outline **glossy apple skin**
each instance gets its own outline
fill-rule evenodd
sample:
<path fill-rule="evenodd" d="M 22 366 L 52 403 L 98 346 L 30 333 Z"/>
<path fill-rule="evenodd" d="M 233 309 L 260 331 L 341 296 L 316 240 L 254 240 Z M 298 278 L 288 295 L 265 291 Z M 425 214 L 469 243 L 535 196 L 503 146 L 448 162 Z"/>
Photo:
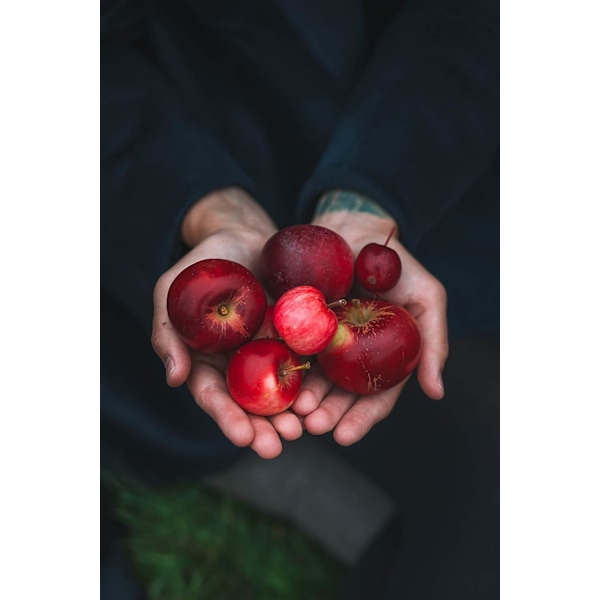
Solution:
<path fill-rule="evenodd" d="M 293 351 L 301 355 L 309 356 L 324 350 L 333 337 L 337 329 L 337 316 L 327 305 L 323 293 L 315 287 L 309 286 L 297 286 L 285 292 L 275 304 L 273 318 L 275 327 L 283 340 Z"/>
<path fill-rule="evenodd" d="M 387 246 L 375 243 L 369 243 L 363 247 L 357 256 L 355 263 L 355 277 L 365 290 L 376 294 L 386 292 L 395 286 L 400 279 L 402 268 L 400 257 L 394 249 Z"/>
<path fill-rule="evenodd" d="M 167 308 L 170 321 L 184 342 L 194 350 L 211 354 L 231 351 L 239 347 L 254 336 L 263 322 L 267 304 L 265 291 L 255 276 L 241 264 L 223 259 L 206 259 L 189 266 L 180 273 L 171 284 L 167 298 Z"/>
<path fill-rule="evenodd" d="M 356 299 L 348 302 L 347 306 L 335 310 L 338 316 L 338 327 L 333 339 L 324 351 L 318 354 L 317 361 L 328 378 L 341 388 L 362 395 L 370 395 L 392 387 L 406 379 L 419 363 L 422 343 L 418 324 L 411 314 L 403 308 L 381 299 Z"/>
<path fill-rule="evenodd" d="M 320 289 L 328 302 L 345 297 L 351 288 L 354 277 L 354 256 L 349 245 L 339 234 L 322 226 L 306 224 L 287 226 L 280 230 L 268 239 L 261 252 L 261 277 L 267 291 L 276 300 L 286 291 L 296 286 L 309 285 Z"/>
<path fill-rule="evenodd" d="M 233 399 L 248 412 L 256 415 L 269 416 L 280 413 L 290 407 L 298 396 L 303 378 L 302 370 L 284 371 L 293 367 L 299 367 L 304 362 L 281 341 L 265 338 L 248 342 L 238 349 L 232 356 L 228 366 L 226 381 L 229 392 Z"/>

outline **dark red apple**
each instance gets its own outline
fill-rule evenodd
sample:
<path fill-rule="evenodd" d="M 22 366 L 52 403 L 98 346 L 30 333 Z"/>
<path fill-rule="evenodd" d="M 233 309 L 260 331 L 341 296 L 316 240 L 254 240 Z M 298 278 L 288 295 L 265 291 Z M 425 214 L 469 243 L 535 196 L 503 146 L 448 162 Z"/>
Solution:
<path fill-rule="evenodd" d="M 333 337 L 337 329 L 337 316 L 326 302 L 324 295 L 320 290 L 312 286 L 297 286 L 285 292 L 275 304 L 273 318 L 275 327 L 283 340 L 293 351 L 301 355 L 309 356 L 324 350 Z M 343 299 L 332 303 L 332 305 L 343 305 L 347 302 Z"/>
<path fill-rule="evenodd" d="M 387 301 L 379 299 L 356 299 L 348 302 L 347 306 L 336 309 L 338 316 L 338 328 L 332 340 L 324 351 L 318 354 L 317 361 L 328 378 L 339 387 L 358 394 L 373 394 L 392 387 L 406 379 L 418 364 L 421 352 L 421 336 L 417 322 L 408 311 Z"/>
<path fill-rule="evenodd" d="M 352 286 L 354 275 L 354 257 L 350 246 L 339 234 L 325 227 L 307 224 L 287 226 L 280 230 L 268 239 L 261 252 L 261 277 L 267 291 L 275 300 L 292 287 L 309 285 L 320 289 L 328 302 L 345 297 Z"/>
<path fill-rule="evenodd" d="M 262 323 L 258 331 L 254 336 L 253 339 L 261 339 L 265 338 L 276 339 L 280 339 L 280 336 L 275 327 L 273 320 L 273 316 L 274 306 L 269 304 L 268 303 L 266 310 L 264 318 Z"/>
<path fill-rule="evenodd" d="M 187 345 L 196 350 L 205 353 L 217 353 L 230 351 L 239 347 L 254 336 L 263 322 L 267 303 L 265 291 L 255 276 L 241 264 L 226 259 L 206 259 L 189 266 L 180 273 L 171 284 L 167 298 L 167 308 L 169 317 L 173 326 Z"/>
<path fill-rule="evenodd" d="M 355 275 L 357 280 L 367 291 L 378 294 L 388 291 L 396 285 L 400 279 L 402 267 L 401 261 L 399 256 L 395 250 L 387 245 L 396 228 L 393 228 L 384 245 L 377 243 L 369 243 L 362 248 L 357 257 L 355 263 Z"/>
<path fill-rule="evenodd" d="M 302 362 L 298 356 L 281 341 L 272 339 L 258 339 L 246 343 L 233 354 L 229 363 L 226 378 L 228 390 L 233 399 L 249 413 L 266 416 L 277 414 L 289 408 L 297 398 L 301 387 L 303 370 L 310 368 L 310 362 Z"/>

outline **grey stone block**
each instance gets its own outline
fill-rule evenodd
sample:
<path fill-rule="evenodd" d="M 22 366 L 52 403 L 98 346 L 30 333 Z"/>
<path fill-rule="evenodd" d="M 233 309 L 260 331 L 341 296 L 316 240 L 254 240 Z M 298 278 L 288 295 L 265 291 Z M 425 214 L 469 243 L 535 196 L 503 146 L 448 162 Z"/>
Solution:
<path fill-rule="evenodd" d="M 272 514 L 289 519 L 302 530 L 322 545 L 334 556 L 347 565 L 355 565 L 361 552 L 385 524 L 394 511 L 394 505 L 390 498 L 355 469 L 342 461 L 311 437 L 306 437 L 285 445 L 282 455 L 272 460 L 264 460 L 256 456 L 251 456 L 226 471 L 206 478 L 208 483 Z"/>

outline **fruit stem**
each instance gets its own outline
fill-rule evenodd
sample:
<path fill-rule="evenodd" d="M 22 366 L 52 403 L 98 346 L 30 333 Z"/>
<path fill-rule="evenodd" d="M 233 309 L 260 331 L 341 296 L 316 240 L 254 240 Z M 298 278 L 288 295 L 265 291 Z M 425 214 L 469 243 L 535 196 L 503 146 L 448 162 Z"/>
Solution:
<path fill-rule="evenodd" d="M 384 244 L 384 246 L 387 246 L 392 236 L 396 230 L 396 227 L 394 226 L 388 236 Z"/>
<path fill-rule="evenodd" d="M 328 308 L 332 308 L 340 306 L 342 306 L 342 307 L 347 305 L 347 300 L 345 299 L 340 299 L 333 302 L 326 304 L 327 309 Z"/>
<path fill-rule="evenodd" d="M 279 372 L 280 377 L 285 377 L 290 371 L 306 370 L 311 368 L 311 364 L 308 360 L 304 363 L 293 367 L 286 368 L 282 367 Z"/>
<path fill-rule="evenodd" d="M 357 299 L 356 299 L 354 300 L 353 301 L 353 305 L 355 309 L 358 314 L 358 318 L 360 323 L 364 325 L 365 321 L 363 309 L 361 302 Z"/>

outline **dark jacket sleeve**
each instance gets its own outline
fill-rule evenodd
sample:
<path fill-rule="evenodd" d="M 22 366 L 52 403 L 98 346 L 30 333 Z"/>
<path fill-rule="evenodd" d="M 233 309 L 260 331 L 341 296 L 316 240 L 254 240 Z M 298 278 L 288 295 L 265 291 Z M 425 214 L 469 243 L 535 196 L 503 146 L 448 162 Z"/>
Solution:
<path fill-rule="evenodd" d="M 194 201 L 216 189 L 236 185 L 254 193 L 252 181 L 205 125 L 201 106 L 192 112 L 182 101 L 163 74 L 152 64 L 143 34 L 143 16 L 126 2 L 102 2 L 101 81 L 101 284 L 104 291 L 147 325 L 151 322 L 153 286 L 158 278 L 182 253 L 179 231 L 183 216 Z"/>
<path fill-rule="evenodd" d="M 320 162 L 303 189 L 300 201 L 301 218 L 307 218 L 320 194 L 331 189 L 346 189 L 358 191 L 376 200 L 397 219 L 404 242 L 412 248 L 475 183 L 491 164 L 499 143 L 499 11 L 497 0 L 409 0 L 393 17 L 379 39 L 370 61 Z"/>

